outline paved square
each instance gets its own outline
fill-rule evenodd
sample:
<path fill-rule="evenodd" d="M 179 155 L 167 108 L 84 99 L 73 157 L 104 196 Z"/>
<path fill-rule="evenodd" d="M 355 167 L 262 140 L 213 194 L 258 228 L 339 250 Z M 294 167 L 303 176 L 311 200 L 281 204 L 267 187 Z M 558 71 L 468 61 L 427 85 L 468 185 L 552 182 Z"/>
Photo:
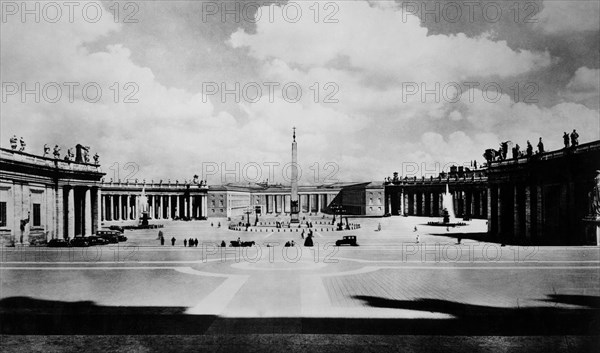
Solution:
<path fill-rule="evenodd" d="M 442 229 L 425 225 L 427 218 L 361 219 L 362 229 L 343 232 L 317 231 L 313 248 L 300 246 L 284 247 L 286 241 L 303 242 L 300 232 L 273 229 L 268 232 L 239 232 L 210 226 L 209 222 L 170 222 L 162 229 L 166 239 L 177 238 L 176 244 L 161 246 L 156 238 L 157 230 L 126 231 L 128 242 L 113 246 L 62 249 L 42 248 L 2 248 L 1 307 L 3 346 L 9 350 L 19 350 L 19 344 L 27 340 L 40 340 L 42 336 L 27 338 L 26 334 L 76 335 L 185 335 L 181 342 L 188 342 L 193 337 L 237 337 L 238 342 L 265 348 L 261 336 L 276 334 L 278 338 L 322 336 L 334 340 L 340 335 L 352 334 L 354 338 L 385 334 L 377 341 L 399 345 L 397 334 L 426 342 L 427 335 L 454 335 L 468 337 L 482 344 L 493 341 L 489 336 L 509 337 L 507 341 L 521 339 L 541 347 L 558 347 L 554 337 L 571 337 L 577 349 L 597 341 L 600 300 L 600 256 L 598 247 L 513 247 L 471 240 L 468 234 L 477 234 L 485 228 L 485 221 L 474 221 L 463 229 Z M 357 235 L 359 247 L 335 247 L 334 242 L 345 234 Z M 220 242 L 238 239 L 255 242 L 257 246 L 245 248 L 220 247 Z M 199 238 L 199 247 L 183 247 L 183 238 Z M 441 344 L 450 350 L 458 341 L 450 339 Z M 416 349 L 432 348 L 430 339 L 427 344 L 419 344 Z M 370 343 L 358 347 L 376 347 Z M 458 245 L 457 236 L 465 238 Z"/>

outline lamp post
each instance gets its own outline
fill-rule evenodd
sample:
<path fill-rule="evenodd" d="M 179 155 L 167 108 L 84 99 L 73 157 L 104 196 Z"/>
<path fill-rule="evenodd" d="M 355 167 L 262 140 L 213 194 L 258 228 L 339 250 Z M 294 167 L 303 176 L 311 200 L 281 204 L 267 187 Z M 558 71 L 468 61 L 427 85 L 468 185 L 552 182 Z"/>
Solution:
<path fill-rule="evenodd" d="M 251 215 L 253 211 L 251 207 L 249 205 L 244 212 L 247 216 L 247 220 L 246 227 L 249 227 L 250 225 L 250 220 L 249 222 L 250 213 Z"/>

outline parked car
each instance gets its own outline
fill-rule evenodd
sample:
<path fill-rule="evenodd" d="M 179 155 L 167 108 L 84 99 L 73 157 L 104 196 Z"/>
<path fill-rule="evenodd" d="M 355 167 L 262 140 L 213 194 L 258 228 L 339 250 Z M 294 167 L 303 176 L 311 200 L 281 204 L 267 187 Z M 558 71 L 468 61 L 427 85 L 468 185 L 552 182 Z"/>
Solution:
<path fill-rule="evenodd" d="M 120 226 L 116 225 L 112 225 L 108 227 L 110 228 L 108 229 L 118 231 L 121 233 L 124 233 L 124 228 Z"/>
<path fill-rule="evenodd" d="M 108 240 L 98 236 L 92 235 L 93 236 L 88 236 L 87 239 L 89 243 L 91 246 L 100 245 L 104 245 L 109 243 L 109 241 Z"/>
<path fill-rule="evenodd" d="M 348 236 L 342 236 L 344 237 L 340 240 L 337 240 L 335 244 L 337 245 L 335 246 L 347 245 L 354 246 L 358 246 L 356 236 L 350 235 Z"/>
<path fill-rule="evenodd" d="M 106 240 L 110 243 L 117 243 L 119 242 L 119 238 L 120 232 L 113 230 L 99 230 L 96 232 L 96 236 Z"/>
<path fill-rule="evenodd" d="M 74 237 L 74 238 L 70 240 L 70 245 L 73 247 L 89 247 L 90 245 L 88 240 L 84 237 Z"/>
<path fill-rule="evenodd" d="M 123 242 L 127 241 L 128 238 L 125 236 L 121 234 L 119 234 L 117 235 L 118 239 L 119 242 Z"/>
<path fill-rule="evenodd" d="M 68 247 L 70 246 L 68 241 L 64 239 L 60 238 L 54 238 L 56 239 L 51 239 L 47 244 L 48 247 Z"/>

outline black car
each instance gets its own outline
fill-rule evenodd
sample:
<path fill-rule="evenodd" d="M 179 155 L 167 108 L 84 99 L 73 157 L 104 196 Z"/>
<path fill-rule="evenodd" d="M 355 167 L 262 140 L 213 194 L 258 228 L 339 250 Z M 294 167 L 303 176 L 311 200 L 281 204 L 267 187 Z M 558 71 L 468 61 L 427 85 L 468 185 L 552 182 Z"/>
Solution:
<path fill-rule="evenodd" d="M 128 238 L 125 236 L 121 234 L 118 234 L 117 237 L 119 242 L 123 242 L 127 241 Z"/>
<path fill-rule="evenodd" d="M 340 240 L 337 240 L 335 244 L 337 245 L 335 246 L 347 245 L 354 246 L 358 246 L 356 239 L 356 236 L 355 236 L 349 235 L 351 236 L 342 236 L 344 237 Z"/>
<path fill-rule="evenodd" d="M 124 228 L 120 226 L 116 225 L 112 225 L 108 227 L 110 228 L 108 229 L 118 231 L 121 233 L 124 233 Z"/>
<path fill-rule="evenodd" d="M 89 247 L 90 245 L 89 241 L 84 237 L 76 237 L 70 240 L 70 245 L 73 247 Z"/>
<path fill-rule="evenodd" d="M 109 243 L 110 242 L 106 239 L 96 236 L 92 235 L 94 236 L 88 236 L 87 239 L 89 243 L 91 246 L 100 245 L 104 245 Z"/>
<path fill-rule="evenodd" d="M 117 243 L 119 242 L 119 238 L 120 232 L 113 230 L 100 230 L 96 232 L 96 236 L 97 236 L 109 242 L 107 243 Z"/>
<path fill-rule="evenodd" d="M 70 246 L 68 241 L 64 239 L 60 238 L 54 238 L 56 239 L 51 239 L 47 244 L 48 247 L 68 247 Z"/>

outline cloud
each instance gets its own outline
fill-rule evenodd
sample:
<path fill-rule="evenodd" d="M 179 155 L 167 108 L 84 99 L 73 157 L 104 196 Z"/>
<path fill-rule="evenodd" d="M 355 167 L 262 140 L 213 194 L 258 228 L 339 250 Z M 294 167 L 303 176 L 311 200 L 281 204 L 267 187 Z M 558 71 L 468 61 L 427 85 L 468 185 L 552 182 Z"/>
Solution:
<path fill-rule="evenodd" d="M 596 31 L 600 30 L 600 25 L 599 21 L 600 15 L 600 3 L 597 1 L 546 1 L 543 2 L 543 8 L 537 17 L 539 22 L 537 26 L 547 33 L 553 34 L 569 32 Z"/>
<path fill-rule="evenodd" d="M 2 105 L 1 136 L 5 142 L 13 133 L 26 138 L 31 153 L 41 152 L 44 143 L 63 145 L 63 150 L 78 143 L 89 145 L 100 154 L 107 178 L 125 178 L 124 163 L 133 162 L 141 166 L 134 178 L 183 180 L 202 172 L 203 165 L 216 163 L 220 169 L 241 170 L 249 163 L 277 162 L 282 166 L 290 159 L 291 127 L 298 127 L 299 156 L 306 183 L 318 174 L 317 183 L 332 173 L 337 180 L 379 180 L 406 162 L 458 162 L 479 159 L 485 148 L 496 147 L 499 141 L 509 139 L 520 142 L 544 136 L 549 148 L 560 147 L 562 131 L 577 128 L 583 142 L 596 138 L 598 110 L 588 109 L 572 96 L 550 107 L 514 102 L 506 93 L 493 103 L 482 99 L 481 89 L 470 89 L 459 102 L 452 103 L 419 93 L 407 96 L 403 84 L 414 83 L 419 89 L 452 82 L 510 80 L 551 67 L 550 53 L 515 48 L 487 33 L 471 38 L 462 33 L 431 35 L 414 15 L 403 17 L 396 7 L 360 2 L 339 2 L 334 16 L 338 23 L 314 22 L 311 3 L 297 2 L 304 14 L 298 23 L 264 15 L 253 30 L 233 30 L 227 40 L 226 56 L 237 56 L 235 61 L 223 60 L 221 71 L 228 71 L 230 62 L 247 62 L 247 73 L 261 85 L 267 82 L 278 82 L 272 102 L 266 98 L 267 89 L 259 101 L 217 105 L 218 95 L 205 97 L 187 81 L 169 86 L 157 78 L 167 75 L 139 63 L 140 58 L 155 55 L 168 45 L 158 42 L 148 47 L 127 45 L 118 40 L 132 34 L 127 26 L 115 24 L 110 15 L 95 23 L 25 23 L 11 21 L 2 26 L 1 72 L 4 82 L 25 83 L 29 89 L 37 82 L 78 82 L 73 103 L 64 96 L 58 103 L 22 101 L 19 94 L 12 96 Z M 575 94 L 592 92 L 591 74 L 597 75 L 597 69 L 580 68 L 564 91 Z M 102 98 L 96 103 L 86 102 L 80 88 L 91 81 L 102 88 Z M 303 91 L 297 102 L 288 102 L 281 88 L 287 83 L 297 84 Z M 180 75 L 190 81 L 215 81 L 192 69 L 182 68 Z M 212 184 L 222 182 L 220 173 L 209 179 Z M 275 181 L 284 181 L 281 168 L 276 171 Z M 124 103 L 128 94 L 139 102 Z M 468 102 L 469 92 L 477 99 Z M 275 15 L 282 9 L 271 7 Z M 269 177 L 263 168 L 262 179 Z"/>
<path fill-rule="evenodd" d="M 472 39 L 461 33 L 454 35 L 428 35 L 428 30 L 422 26 L 417 16 L 386 7 L 371 7 L 367 2 L 338 2 L 339 10 L 336 14 L 337 23 L 314 22 L 310 9 L 311 3 L 299 2 L 304 15 L 297 23 L 289 23 L 282 19 L 273 21 L 261 18 L 257 24 L 256 33 L 250 34 L 241 29 L 231 35 L 230 44 L 236 48 L 248 48 L 251 55 L 262 60 L 277 58 L 287 63 L 303 67 L 326 66 L 341 57 L 347 58 L 349 65 L 365 75 L 373 75 L 407 81 L 462 80 L 475 76 L 502 77 L 517 75 L 550 65 L 550 54 L 521 50 L 517 51 L 510 49 L 505 41 L 494 41 L 488 32 Z"/>
<path fill-rule="evenodd" d="M 563 97 L 568 101 L 580 103 L 591 108 L 599 109 L 600 105 L 600 69 L 592 69 L 585 67 L 581 67 L 576 70 L 573 76 L 564 89 L 560 94 Z"/>

